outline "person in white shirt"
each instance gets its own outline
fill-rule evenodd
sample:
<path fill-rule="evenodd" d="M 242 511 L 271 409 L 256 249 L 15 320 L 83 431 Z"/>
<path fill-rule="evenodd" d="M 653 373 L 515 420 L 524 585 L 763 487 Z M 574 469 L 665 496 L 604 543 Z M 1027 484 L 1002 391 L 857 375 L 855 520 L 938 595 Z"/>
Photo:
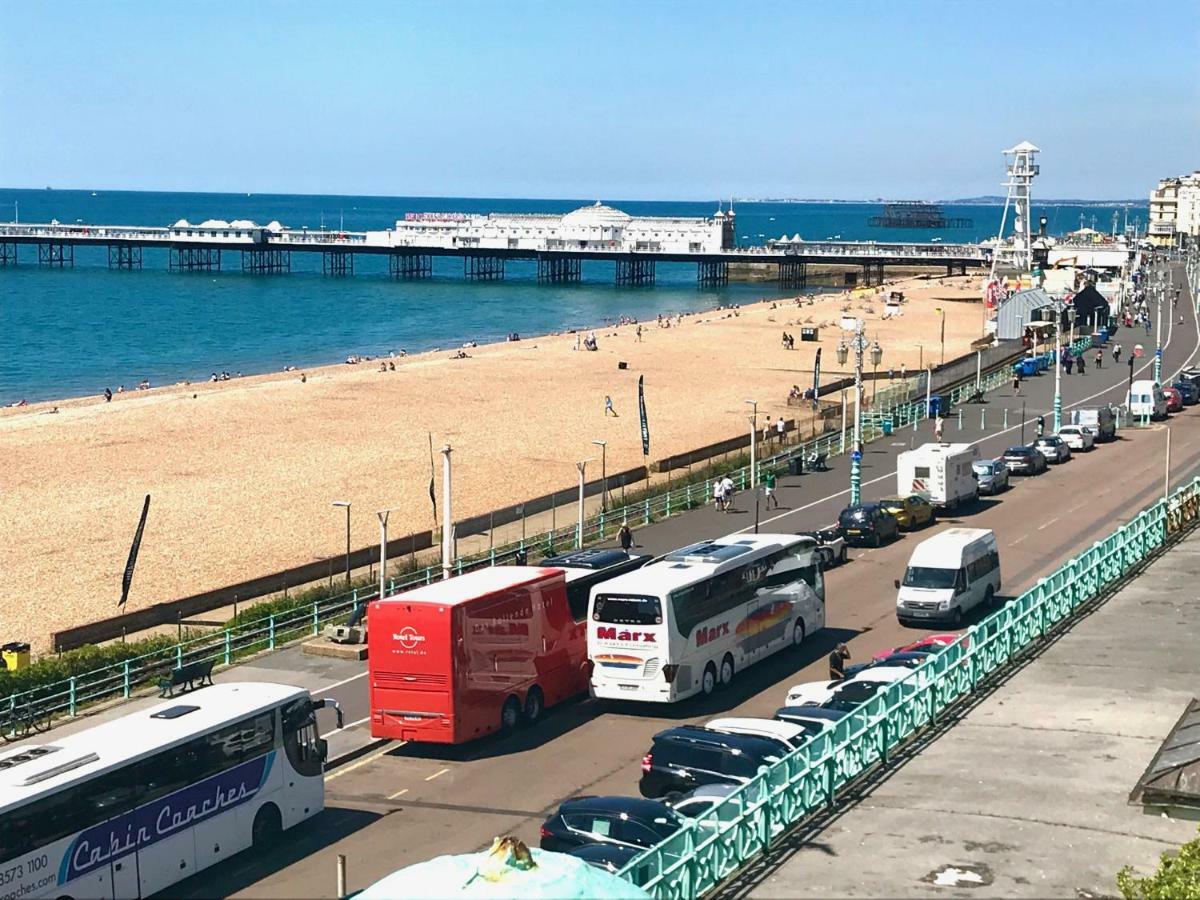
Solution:
<path fill-rule="evenodd" d="M 784 420 L 780 415 L 776 424 L 776 433 L 779 440 L 782 444 L 785 434 L 786 428 Z"/>
<path fill-rule="evenodd" d="M 727 474 L 722 480 L 722 494 L 724 502 L 724 507 L 725 511 L 729 511 L 735 491 L 734 483 Z"/>
<path fill-rule="evenodd" d="M 718 477 L 714 481 L 712 489 L 712 493 L 716 508 L 724 512 L 724 489 L 722 479 Z"/>

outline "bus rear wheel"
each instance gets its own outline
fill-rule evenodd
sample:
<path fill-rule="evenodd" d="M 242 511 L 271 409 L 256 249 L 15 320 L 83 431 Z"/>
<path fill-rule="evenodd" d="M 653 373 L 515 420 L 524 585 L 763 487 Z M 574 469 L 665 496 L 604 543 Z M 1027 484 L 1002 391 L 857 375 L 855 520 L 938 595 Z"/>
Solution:
<path fill-rule="evenodd" d="M 806 634 L 803 620 L 797 620 L 794 626 L 792 639 L 793 639 L 793 647 L 800 647 L 804 642 Z"/>
<path fill-rule="evenodd" d="M 256 848 L 267 848 L 277 841 L 282 832 L 281 813 L 274 803 L 266 803 L 256 813 L 252 826 L 252 845 Z"/>
<path fill-rule="evenodd" d="M 716 669 L 713 663 L 709 662 L 705 668 L 702 677 L 702 692 L 704 696 L 709 696 L 714 692 L 716 684 Z"/>
<path fill-rule="evenodd" d="M 720 683 L 722 687 L 726 687 L 731 684 L 735 672 L 734 661 L 732 655 L 727 653 L 722 660 L 720 670 Z"/>
<path fill-rule="evenodd" d="M 514 731 L 519 723 L 521 714 L 521 706 L 518 700 L 515 696 L 510 696 L 505 701 L 502 707 L 500 718 L 501 731 L 506 734 Z"/>
<path fill-rule="evenodd" d="M 528 692 L 526 696 L 524 708 L 524 717 L 527 724 L 532 724 L 537 722 L 541 718 L 544 711 L 544 698 L 542 690 L 538 687 L 534 686 Z"/>

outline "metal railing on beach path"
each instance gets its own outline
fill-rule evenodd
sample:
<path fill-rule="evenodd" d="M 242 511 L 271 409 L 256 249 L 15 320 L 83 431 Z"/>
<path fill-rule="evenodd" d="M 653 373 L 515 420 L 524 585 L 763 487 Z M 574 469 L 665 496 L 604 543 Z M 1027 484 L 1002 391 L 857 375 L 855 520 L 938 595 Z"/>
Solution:
<path fill-rule="evenodd" d="M 969 629 L 953 643 L 847 716 L 772 766 L 762 768 L 750 782 L 625 867 L 620 874 L 658 898 L 700 898 L 768 851 L 778 838 L 818 812 L 834 808 L 841 790 L 879 767 L 886 767 L 904 744 L 938 724 L 951 709 L 966 702 L 1010 665 L 1035 649 L 1060 626 L 1074 619 L 1081 608 L 1103 597 L 1161 549 L 1195 526 L 1200 514 L 1200 477 L 1145 510 Z"/>
<path fill-rule="evenodd" d="M 59 716 L 75 716 L 83 707 L 107 700 L 130 697 L 134 692 L 169 676 L 171 671 L 192 663 L 212 661 L 217 668 L 230 665 L 240 659 L 318 634 L 324 626 L 344 622 L 357 607 L 378 597 L 378 588 L 361 588 L 177 642 L 133 658 L 80 673 L 55 683 L 0 697 L 0 734 L 10 738 L 23 736 L 30 721 L 42 723 Z M 635 502 L 585 517 L 581 537 L 576 522 L 457 559 L 452 570 L 457 574 L 487 566 L 510 563 L 521 556 L 551 555 L 574 547 L 612 539 L 623 522 L 640 527 L 711 502 L 711 482 L 706 476 L 702 482 L 691 482 Z M 879 392 L 872 412 L 864 414 L 863 440 L 868 443 L 905 426 L 915 427 L 929 412 L 924 397 L 908 399 L 927 376 L 923 375 Z M 791 446 L 760 461 L 759 472 L 784 472 L 796 456 L 806 460 L 813 455 L 836 456 L 850 450 L 845 429 Z M 941 393 L 954 406 L 981 392 L 991 391 L 1012 381 L 1011 367 L 1007 364 L 981 374 L 978 386 L 974 378 Z M 442 576 L 441 564 L 427 566 L 387 581 L 387 595 L 428 583 Z M 738 488 L 745 491 L 751 480 L 748 464 L 728 472 Z M 1077 342 L 1078 346 L 1090 346 L 1090 337 Z"/>

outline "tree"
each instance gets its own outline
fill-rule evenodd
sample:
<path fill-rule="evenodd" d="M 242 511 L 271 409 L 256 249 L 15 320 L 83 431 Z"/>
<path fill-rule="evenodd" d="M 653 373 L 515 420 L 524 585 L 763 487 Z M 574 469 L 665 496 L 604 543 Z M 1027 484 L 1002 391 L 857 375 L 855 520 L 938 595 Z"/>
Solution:
<path fill-rule="evenodd" d="M 1177 852 L 1165 852 L 1161 854 L 1158 870 L 1152 875 L 1144 878 L 1135 877 L 1131 866 L 1125 866 L 1117 875 L 1117 884 L 1125 900 L 1173 900 L 1200 897 L 1200 836 L 1179 847 Z"/>

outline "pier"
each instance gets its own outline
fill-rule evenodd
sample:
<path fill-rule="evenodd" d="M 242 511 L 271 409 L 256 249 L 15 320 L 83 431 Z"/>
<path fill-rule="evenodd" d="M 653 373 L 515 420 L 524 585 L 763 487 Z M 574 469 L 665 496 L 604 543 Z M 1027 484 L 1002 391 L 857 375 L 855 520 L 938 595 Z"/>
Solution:
<path fill-rule="evenodd" d="M 248 221 L 211 220 L 194 225 L 183 220 L 169 227 L 86 224 L 0 224 L 0 268 L 19 264 L 21 247 L 36 247 L 37 264 L 44 267 L 72 267 L 76 247 L 106 248 L 110 269 L 141 270 L 150 250 L 165 251 L 166 267 L 173 272 L 220 271 L 230 262 L 246 274 L 272 275 L 290 273 L 292 253 L 321 254 L 323 274 L 338 277 L 354 275 L 356 255 L 386 256 L 388 275 L 399 280 L 431 278 L 434 257 L 461 257 L 465 280 L 503 280 L 508 260 L 535 261 L 539 283 L 579 283 L 584 261 L 612 262 L 614 284 L 626 286 L 654 285 L 657 263 L 695 264 L 698 287 L 721 286 L 728 282 L 730 264 L 774 264 L 780 288 L 805 289 L 810 264 L 861 267 L 861 284 L 882 284 L 887 267 L 942 266 L 948 275 L 989 266 L 990 254 L 980 245 L 968 244 L 777 240 L 761 246 L 734 246 L 734 213 L 719 211 L 710 218 L 633 217 L 599 203 L 562 215 L 415 213 L 397 221 L 393 229 L 364 232 L 293 229 L 274 222 L 264 226 Z"/>

